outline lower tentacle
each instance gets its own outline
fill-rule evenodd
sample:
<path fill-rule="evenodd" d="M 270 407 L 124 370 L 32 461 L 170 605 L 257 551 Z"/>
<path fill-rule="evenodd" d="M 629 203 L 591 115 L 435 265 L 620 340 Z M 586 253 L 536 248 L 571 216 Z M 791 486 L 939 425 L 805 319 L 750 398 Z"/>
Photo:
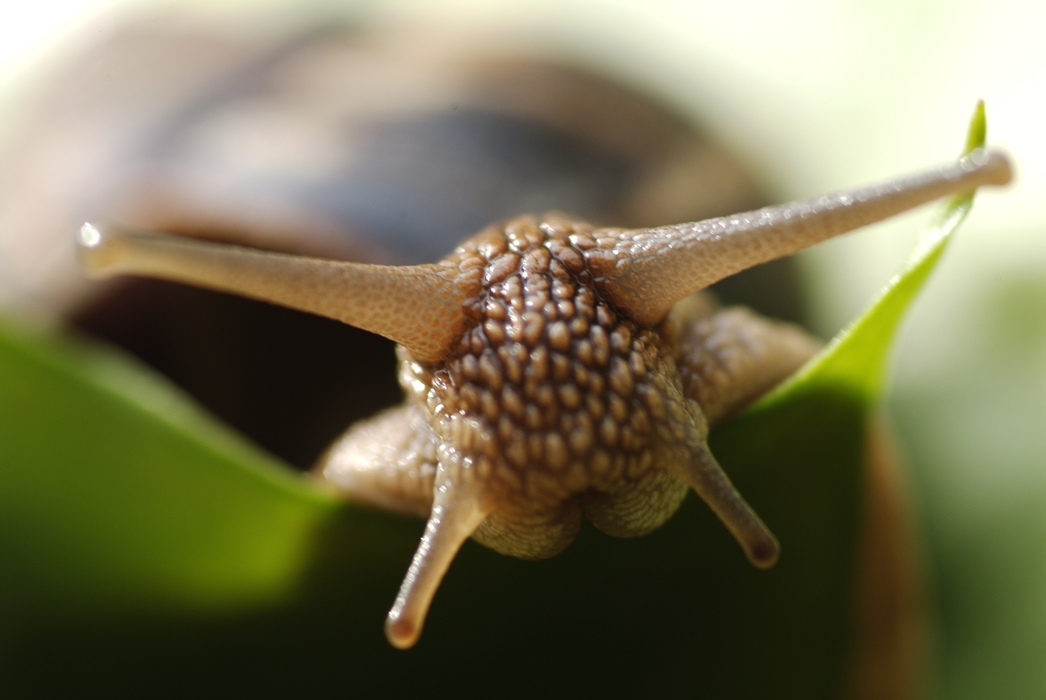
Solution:
<path fill-rule="evenodd" d="M 386 636 L 392 645 L 402 649 L 412 647 L 420 636 L 426 615 L 439 584 L 460 548 L 487 516 L 476 488 L 471 485 L 460 486 L 446 481 L 436 492 L 434 504 L 423 536 L 386 621 Z"/>

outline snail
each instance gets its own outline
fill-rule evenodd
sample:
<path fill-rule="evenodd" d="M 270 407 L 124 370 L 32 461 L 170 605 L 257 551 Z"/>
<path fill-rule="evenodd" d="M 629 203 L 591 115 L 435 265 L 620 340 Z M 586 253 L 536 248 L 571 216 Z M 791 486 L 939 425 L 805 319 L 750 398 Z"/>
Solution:
<path fill-rule="evenodd" d="M 741 409 L 815 354 L 818 344 L 797 327 L 764 319 L 740 308 L 717 309 L 700 291 L 720 279 L 949 194 L 1009 182 L 1012 170 L 1004 154 L 978 149 L 951 165 L 869 187 L 705 221 L 645 229 L 600 228 L 557 213 L 515 219 L 485 228 L 437 264 L 391 266 L 331 261 L 269 252 L 102 224 L 84 224 L 78 238 L 82 265 L 94 276 L 133 274 L 163 278 L 235 293 L 322 315 L 377 333 L 397 342 L 405 404 L 349 429 L 320 460 L 315 472 L 352 500 L 429 518 L 425 531 L 386 622 L 386 636 L 395 647 L 408 648 L 417 642 L 437 587 L 461 545 L 470 537 L 502 553 L 535 560 L 561 552 L 574 538 L 583 514 L 607 534 L 628 537 L 645 534 L 664 524 L 692 488 L 724 523 L 755 567 L 772 567 L 780 553 L 776 539 L 731 483 L 706 445 L 709 425 Z"/>

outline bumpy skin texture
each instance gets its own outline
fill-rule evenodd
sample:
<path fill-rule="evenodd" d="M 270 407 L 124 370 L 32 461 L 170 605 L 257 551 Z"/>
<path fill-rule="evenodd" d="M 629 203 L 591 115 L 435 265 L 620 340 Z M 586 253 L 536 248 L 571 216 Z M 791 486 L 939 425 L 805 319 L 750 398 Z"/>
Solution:
<path fill-rule="evenodd" d="M 460 339 L 452 361 L 432 373 L 418 364 L 416 375 L 436 433 L 471 460 L 474 476 L 497 506 L 473 536 L 498 551 L 531 559 L 557 554 L 574 538 L 584 508 L 597 524 L 621 535 L 640 535 L 658 526 L 675 511 L 686 492 L 686 485 L 662 470 L 676 443 L 701 439 L 684 418 L 689 410 L 675 377 L 673 357 L 663 349 L 658 334 L 623 317 L 598 294 L 583 252 L 597 245 L 587 225 L 559 220 L 518 219 L 499 230 L 490 229 L 455 251 L 463 266 L 483 261 L 485 292 L 476 300 L 474 326 Z M 601 494 L 587 502 L 577 503 L 571 496 L 592 491 Z M 642 493 L 643 508 L 635 508 L 636 492 Z"/>
<path fill-rule="evenodd" d="M 350 430 L 319 465 L 327 478 L 362 500 L 408 512 L 428 514 L 437 482 L 437 445 L 452 446 L 458 457 L 442 465 L 441 479 L 479 492 L 487 515 L 472 537 L 500 552 L 526 559 L 556 555 L 574 539 L 583 512 L 601 529 L 616 536 L 638 536 L 657 528 L 677 510 L 689 487 L 672 469 L 691 460 L 707 437 L 706 409 L 718 418 L 778 382 L 816 351 L 817 343 L 792 326 L 770 322 L 738 308 L 719 313 L 706 295 L 686 299 L 657 327 L 639 325 L 615 308 L 588 264 L 585 253 L 609 244 L 592 226 L 557 215 L 522 218 L 488 228 L 461 246 L 445 261 L 464 271 L 462 277 L 480 283 L 466 306 L 469 326 L 443 363 L 418 363 L 401 347 L 401 378 L 408 404 Z"/>
<path fill-rule="evenodd" d="M 696 294 L 675 306 L 668 319 L 678 329 L 670 335 L 667 323 L 662 325 L 662 336 L 675 347 L 677 368 L 684 395 L 698 403 L 710 425 L 715 425 L 746 407 L 797 369 L 819 349 L 820 344 L 796 326 L 763 318 L 746 308 L 709 309 L 709 296 Z"/>

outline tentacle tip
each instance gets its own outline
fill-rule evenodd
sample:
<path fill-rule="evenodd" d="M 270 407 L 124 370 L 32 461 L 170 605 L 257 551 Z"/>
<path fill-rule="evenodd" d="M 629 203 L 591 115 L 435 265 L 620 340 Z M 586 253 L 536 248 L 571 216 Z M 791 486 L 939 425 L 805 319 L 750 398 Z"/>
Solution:
<path fill-rule="evenodd" d="M 387 638 L 391 645 L 398 649 L 408 649 L 414 646 L 420 637 L 421 629 L 420 625 L 413 620 L 400 616 L 390 612 L 385 624 L 385 633 Z"/>
<path fill-rule="evenodd" d="M 77 243 L 80 248 L 85 249 L 92 249 L 97 248 L 104 242 L 105 238 L 102 231 L 102 227 L 91 222 L 85 222 L 80 229 L 77 238 Z"/>
<path fill-rule="evenodd" d="M 988 151 L 987 158 L 986 169 L 989 179 L 990 184 L 997 185 L 1004 185 L 1008 184 L 1012 181 L 1014 174 L 1014 167 L 1010 158 L 1004 153 L 998 150 Z"/>
<path fill-rule="evenodd" d="M 1014 168 L 1010 159 L 1006 154 L 998 150 L 988 151 L 982 147 L 978 147 L 962 157 L 961 163 L 967 172 L 976 173 L 977 185 L 999 186 L 1008 184 L 1012 181 Z"/>
<path fill-rule="evenodd" d="M 776 539 L 767 532 L 766 535 L 753 542 L 749 543 L 746 549 L 746 554 L 751 563 L 756 567 L 760 569 L 768 569 L 773 567 L 778 561 L 780 554 L 780 546 Z"/>
<path fill-rule="evenodd" d="M 77 253 L 82 267 L 89 275 L 96 277 L 102 277 L 107 275 L 114 263 L 117 252 L 115 248 L 115 237 L 109 227 L 91 222 L 86 222 L 81 227 L 76 236 Z"/>

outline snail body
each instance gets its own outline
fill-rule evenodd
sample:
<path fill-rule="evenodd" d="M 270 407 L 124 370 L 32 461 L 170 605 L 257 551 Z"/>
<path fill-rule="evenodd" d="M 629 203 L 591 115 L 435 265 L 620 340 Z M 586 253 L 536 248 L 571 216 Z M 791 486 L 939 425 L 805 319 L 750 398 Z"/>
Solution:
<path fill-rule="evenodd" d="M 556 214 L 521 218 L 483 230 L 437 264 L 394 267 L 303 258 L 102 225 L 85 224 L 79 239 L 83 264 L 97 275 L 132 273 L 171 279 L 236 293 L 327 316 L 383 335 L 399 343 L 400 381 L 408 397 L 404 405 L 354 427 L 329 450 L 316 470 L 351 499 L 428 517 L 427 527 L 385 626 L 391 644 L 403 648 L 416 643 L 435 590 L 459 548 L 470 536 L 500 552 L 526 558 L 550 557 L 571 543 L 583 514 L 609 534 L 634 537 L 653 530 L 671 516 L 691 487 L 713 509 L 757 567 L 771 566 L 778 557 L 778 543 L 719 467 L 707 446 L 708 425 L 737 410 L 792 372 L 816 351 L 817 343 L 794 326 L 766 320 L 740 309 L 719 310 L 697 293 L 717 280 L 948 194 L 1009 181 L 1011 167 L 1003 155 L 978 150 L 951 165 L 872 187 L 701 222 L 638 230 L 600 228 Z"/>

